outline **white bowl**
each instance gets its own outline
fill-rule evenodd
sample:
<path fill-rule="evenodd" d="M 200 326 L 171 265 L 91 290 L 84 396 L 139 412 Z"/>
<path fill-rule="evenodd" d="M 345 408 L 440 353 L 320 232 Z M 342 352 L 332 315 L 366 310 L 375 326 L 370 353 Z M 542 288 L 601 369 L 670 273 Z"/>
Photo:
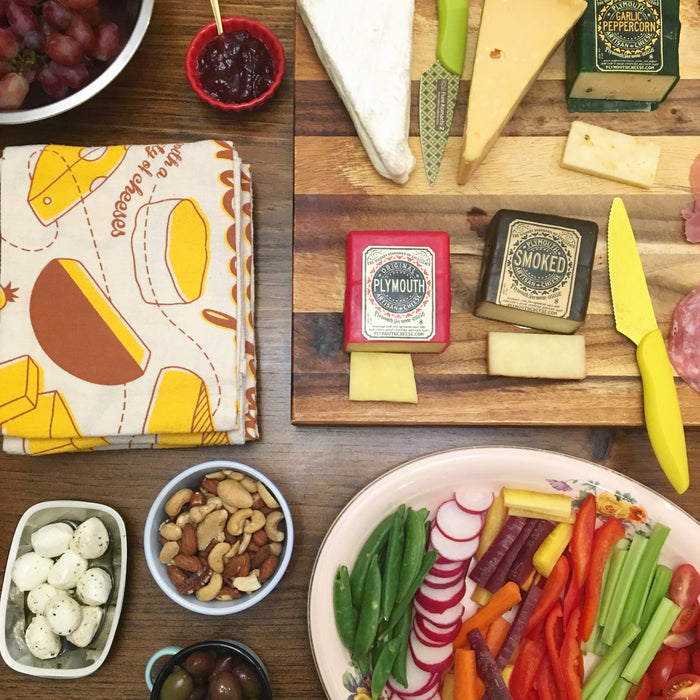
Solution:
<path fill-rule="evenodd" d="M 214 460 L 190 467 L 167 483 L 154 500 L 147 517 L 144 530 L 144 549 L 147 565 L 156 583 L 167 596 L 179 605 L 191 611 L 208 615 L 227 615 L 242 611 L 258 603 L 275 588 L 285 573 L 292 555 L 294 532 L 291 513 L 286 500 L 276 485 L 257 469 L 241 463 L 223 460 Z M 245 593 L 238 599 L 227 601 L 222 600 L 202 601 L 198 600 L 195 595 L 183 595 L 179 593 L 168 575 L 166 566 L 159 561 L 161 545 L 159 538 L 159 528 L 162 522 L 167 519 L 164 507 L 169 498 L 182 488 L 196 488 L 206 474 L 227 469 L 241 472 L 264 484 L 280 505 L 286 529 L 286 535 L 282 543 L 283 547 L 275 572 L 259 589 L 251 593 Z"/>
<path fill-rule="evenodd" d="M 116 631 L 124 597 L 127 563 L 126 531 L 122 517 L 110 507 L 97 503 L 66 500 L 40 502 L 28 509 L 19 521 L 10 547 L 0 601 L 0 652 L 7 665 L 14 670 L 28 675 L 59 679 L 79 678 L 91 674 L 102 665 L 110 649 Z M 24 630 L 28 621 L 25 608 L 25 594 L 17 588 L 10 575 L 16 558 L 32 549 L 30 539 L 33 532 L 45 525 L 59 521 L 67 521 L 76 525 L 91 517 L 98 517 L 105 525 L 110 535 L 110 546 L 106 554 L 93 562 L 109 571 L 113 579 L 113 587 L 109 599 L 104 607 L 103 621 L 93 641 L 85 648 L 78 648 L 66 643 L 61 653 L 55 659 L 41 660 L 29 653 L 24 640 Z"/>

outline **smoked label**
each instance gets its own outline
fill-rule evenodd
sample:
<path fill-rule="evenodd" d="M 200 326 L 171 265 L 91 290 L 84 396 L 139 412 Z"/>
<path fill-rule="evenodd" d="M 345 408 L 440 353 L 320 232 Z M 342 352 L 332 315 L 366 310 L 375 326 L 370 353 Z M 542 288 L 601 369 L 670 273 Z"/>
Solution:
<path fill-rule="evenodd" d="M 563 318 L 570 315 L 574 293 L 576 276 L 581 244 L 581 234 L 577 229 L 518 219 L 514 219 L 509 226 L 495 303 L 505 306 Z"/>
<path fill-rule="evenodd" d="M 435 252 L 428 247 L 369 246 L 363 251 L 362 266 L 365 290 L 362 299 L 362 333 L 369 340 L 429 340 L 434 337 L 436 312 L 434 287 L 435 273 Z"/>
<path fill-rule="evenodd" d="M 595 0 L 596 18 L 596 66 L 601 71 L 622 71 L 652 73 L 660 72 L 664 66 L 663 43 L 663 26 L 661 0 Z"/>

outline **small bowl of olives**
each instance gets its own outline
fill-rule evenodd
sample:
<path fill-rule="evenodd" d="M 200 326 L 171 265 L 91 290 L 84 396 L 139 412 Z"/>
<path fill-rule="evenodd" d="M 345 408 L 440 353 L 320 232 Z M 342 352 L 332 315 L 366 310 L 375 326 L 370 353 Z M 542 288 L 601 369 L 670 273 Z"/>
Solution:
<path fill-rule="evenodd" d="M 147 664 L 145 675 L 146 684 L 151 692 L 151 700 L 272 700 L 272 694 L 268 673 L 262 661 L 256 653 L 243 643 L 230 640 L 212 640 L 196 643 L 185 648 L 170 646 L 162 648 L 153 655 Z M 161 659 L 170 656 L 168 660 L 159 671 L 155 672 L 156 663 Z"/>

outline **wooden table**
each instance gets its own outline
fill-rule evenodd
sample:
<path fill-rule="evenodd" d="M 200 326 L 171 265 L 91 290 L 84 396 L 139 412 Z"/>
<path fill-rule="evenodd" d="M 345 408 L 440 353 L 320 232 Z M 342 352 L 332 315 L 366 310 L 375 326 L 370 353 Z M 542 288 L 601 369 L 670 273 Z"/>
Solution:
<path fill-rule="evenodd" d="M 281 90 L 270 105 L 249 116 L 232 116 L 214 111 L 197 100 L 186 82 L 182 63 L 189 39 L 210 17 L 207 1 L 158 0 L 147 38 L 130 64 L 114 83 L 86 105 L 41 124 L 1 128 L 0 146 L 48 142 L 90 144 L 163 142 L 208 137 L 233 138 L 243 158 L 252 163 L 255 192 L 257 315 L 262 440 L 240 447 L 91 454 L 35 458 L 0 456 L 0 567 L 4 567 L 13 531 L 22 512 L 38 501 L 60 498 L 96 500 L 116 508 L 126 521 L 129 545 L 127 591 L 119 628 L 109 657 L 97 673 L 80 680 L 59 683 L 22 676 L 0 663 L 0 686 L 3 696 L 15 700 L 60 694 L 75 700 L 108 697 L 148 697 L 142 674 L 151 653 L 168 644 L 185 645 L 209 638 L 230 637 L 244 641 L 259 651 L 269 670 L 276 699 L 323 698 L 310 650 L 306 622 L 307 586 L 321 538 L 346 502 L 371 480 L 404 461 L 439 450 L 474 445 L 513 445 L 555 450 L 604 464 L 642 481 L 700 518 L 700 472 L 700 432 L 694 428 L 687 431 L 692 488 L 678 497 L 660 473 L 643 428 L 575 427 L 295 427 L 290 420 L 292 207 L 293 197 L 293 60 L 295 16 L 292 0 L 223 3 L 222 12 L 252 16 L 268 24 L 280 37 L 290 62 Z M 200 617 L 177 606 L 162 594 L 149 575 L 142 552 L 143 525 L 152 499 L 165 481 L 189 465 L 214 458 L 241 460 L 266 472 L 285 492 L 295 517 L 296 539 L 292 564 L 278 589 L 258 606 L 231 618 Z"/>

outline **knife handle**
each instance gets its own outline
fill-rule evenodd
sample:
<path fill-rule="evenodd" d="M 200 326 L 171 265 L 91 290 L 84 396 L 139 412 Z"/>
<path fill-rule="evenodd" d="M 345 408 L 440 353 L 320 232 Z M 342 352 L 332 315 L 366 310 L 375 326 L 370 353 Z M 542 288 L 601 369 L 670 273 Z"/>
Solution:
<path fill-rule="evenodd" d="M 678 493 L 682 493 L 689 487 L 689 477 L 685 437 L 682 418 L 673 373 L 661 331 L 657 328 L 646 335 L 640 342 L 637 349 L 637 359 L 641 374 L 643 386 L 645 420 L 650 441 L 655 454 L 667 477 Z"/>
<path fill-rule="evenodd" d="M 468 29 L 469 0 L 437 0 L 439 24 L 438 31 L 437 57 L 440 62 L 449 72 L 461 76 L 464 64 Z"/>

